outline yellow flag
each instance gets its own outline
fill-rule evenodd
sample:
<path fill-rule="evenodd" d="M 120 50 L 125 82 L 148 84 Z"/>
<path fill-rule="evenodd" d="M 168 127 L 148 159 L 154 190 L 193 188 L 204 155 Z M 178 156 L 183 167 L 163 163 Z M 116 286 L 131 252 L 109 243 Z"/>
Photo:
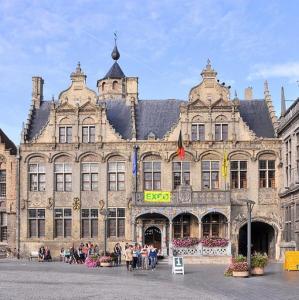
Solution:
<path fill-rule="evenodd" d="M 222 175 L 225 179 L 227 178 L 228 168 L 228 156 L 226 150 L 224 150 L 223 159 L 221 171 L 222 171 Z"/>

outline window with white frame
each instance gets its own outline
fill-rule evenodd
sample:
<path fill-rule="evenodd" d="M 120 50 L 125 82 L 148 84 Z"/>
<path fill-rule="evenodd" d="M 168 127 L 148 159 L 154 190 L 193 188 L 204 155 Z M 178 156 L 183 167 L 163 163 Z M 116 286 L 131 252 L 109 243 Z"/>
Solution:
<path fill-rule="evenodd" d="M 203 124 L 196 123 L 192 123 L 191 128 L 191 137 L 192 141 L 204 141 L 205 139 L 205 125 Z"/>
<path fill-rule="evenodd" d="M 4 169 L 0 170 L 0 199 L 2 198 L 6 198 L 6 170 L 2 170 Z"/>
<path fill-rule="evenodd" d="M 55 179 L 55 190 L 59 192 L 68 192 L 72 191 L 72 165 L 69 163 L 55 163 L 54 167 Z"/>
<path fill-rule="evenodd" d="M 60 126 L 59 129 L 59 143 L 72 143 L 72 127 L 70 126 Z"/>
<path fill-rule="evenodd" d="M 108 221 L 108 237 L 124 237 L 125 235 L 125 208 L 109 208 Z"/>
<path fill-rule="evenodd" d="M 190 162 L 185 162 L 175 161 L 177 162 L 173 162 L 173 188 L 175 189 L 179 186 L 184 184 L 189 185 L 190 185 Z"/>
<path fill-rule="evenodd" d="M 262 188 L 275 188 L 275 160 L 259 160 L 259 187 Z"/>
<path fill-rule="evenodd" d="M 55 224 L 54 222 L 55 228 L 55 237 L 71 237 L 72 235 L 72 209 L 70 208 L 56 208 L 54 211 L 54 216 Z"/>
<path fill-rule="evenodd" d="M 30 191 L 45 191 L 46 185 L 45 165 L 41 163 L 31 163 L 33 164 L 29 164 L 29 185 Z"/>
<path fill-rule="evenodd" d="M 98 163 L 82 163 L 81 166 L 81 190 L 84 191 L 97 191 L 98 189 L 98 174 L 99 170 Z"/>
<path fill-rule="evenodd" d="M 228 124 L 225 124 L 221 123 L 219 124 L 215 124 L 215 140 L 218 141 L 227 141 L 228 139 Z"/>
<path fill-rule="evenodd" d="M 98 237 L 98 209 L 82 209 L 81 212 L 81 234 L 82 238 L 94 238 Z"/>
<path fill-rule="evenodd" d="M 161 162 L 157 161 L 145 161 L 147 162 L 143 162 L 144 185 L 144 190 L 160 190 L 161 188 Z"/>
<path fill-rule="evenodd" d="M 125 190 L 125 162 L 119 161 L 108 162 L 108 172 L 109 186 L 109 190 L 112 191 L 120 191 Z"/>
<path fill-rule="evenodd" d="M 36 237 L 44 237 L 45 235 L 45 209 L 28 209 L 28 234 L 29 238 Z"/>
<path fill-rule="evenodd" d="M 230 163 L 231 183 L 231 188 L 234 189 L 240 189 L 247 188 L 247 161 L 231 161 Z"/>
<path fill-rule="evenodd" d="M 0 242 L 8 241 L 7 240 L 7 213 L 5 212 L 0 212 Z"/>
<path fill-rule="evenodd" d="M 286 181 L 286 185 L 287 187 L 291 184 L 292 180 L 291 175 L 292 177 L 291 171 L 292 173 L 292 151 L 291 146 L 292 148 L 291 138 L 289 138 L 289 139 L 285 141 L 285 161 L 286 165 L 285 169 Z"/>
<path fill-rule="evenodd" d="M 94 143 L 95 141 L 95 126 L 93 125 L 86 125 L 82 126 L 82 142 L 85 143 Z"/>
<path fill-rule="evenodd" d="M 207 161 L 202 161 L 202 188 L 204 189 L 208 189 L 212 190 L 215 189 L 219 189 L 219 161 L 205 160 Z"/>

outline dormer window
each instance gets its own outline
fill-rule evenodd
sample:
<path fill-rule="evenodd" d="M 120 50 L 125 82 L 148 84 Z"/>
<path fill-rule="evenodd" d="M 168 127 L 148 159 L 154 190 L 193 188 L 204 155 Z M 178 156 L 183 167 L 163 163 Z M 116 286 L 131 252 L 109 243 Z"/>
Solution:
<path fill-rule="evenodd" d="M 93 125 L 89 125 L 87 126 L 83 126 L 82 129 L 82 139 L 83 143 L 94 143 L 95 141 L 95 126 Z"/>
<path fill-rule="evenodd" d="M 218 141 L 227 141 L 228 139 L 228 124 L 225 124 L 221 123 L 219 124 L 215 124 L 215 140 Z"/>
<path fill-rule="evenodd" d="M 205 128 L 204 124 L 193 123 L 191 126 L 191 135 L 192 141 L 204 141 L 205 139 Z"/>
<path fill-rule="evenodd" d="M 71 143 L 72 141 L 72 127 L 70 126 L 60 126 L 59 129 L 59 143 Z"/>

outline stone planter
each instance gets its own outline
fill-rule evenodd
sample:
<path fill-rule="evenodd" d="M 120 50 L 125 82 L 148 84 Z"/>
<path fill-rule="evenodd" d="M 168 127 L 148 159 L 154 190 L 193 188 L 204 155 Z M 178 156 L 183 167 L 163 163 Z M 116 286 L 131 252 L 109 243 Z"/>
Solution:
<path fill-rule="evenodd" d="M 259 275 L 264 275 L 264 268 L 258 267 L 254 267 L 253 269 L 252 267 L 251 274 L 253 275 L 257 275 L 261 276 Z"/>
<path fill-rule="evenodd" d="M 249 276 L 249 272 L 248 271 L 236 272 L 238 271 L 233 271 L 233 277 L 237 277 L 244 278 Z"/>
<path fill-rule="evenodd" d="M 112 263 L 110 262 L 101 262 L 100 265 L 102 267 L 111 267 L 112 265 Z"/>

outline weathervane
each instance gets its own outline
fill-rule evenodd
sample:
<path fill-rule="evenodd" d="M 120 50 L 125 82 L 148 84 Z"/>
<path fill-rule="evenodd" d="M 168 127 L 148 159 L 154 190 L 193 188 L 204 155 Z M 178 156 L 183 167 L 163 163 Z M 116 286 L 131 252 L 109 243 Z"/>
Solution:
<path fill-rule="evenodd" d="M 116 46 L 116 42 L 118 37 L 117 35 L 117 31 L 114 32 L 114 38 L 115 44 Z"/>

